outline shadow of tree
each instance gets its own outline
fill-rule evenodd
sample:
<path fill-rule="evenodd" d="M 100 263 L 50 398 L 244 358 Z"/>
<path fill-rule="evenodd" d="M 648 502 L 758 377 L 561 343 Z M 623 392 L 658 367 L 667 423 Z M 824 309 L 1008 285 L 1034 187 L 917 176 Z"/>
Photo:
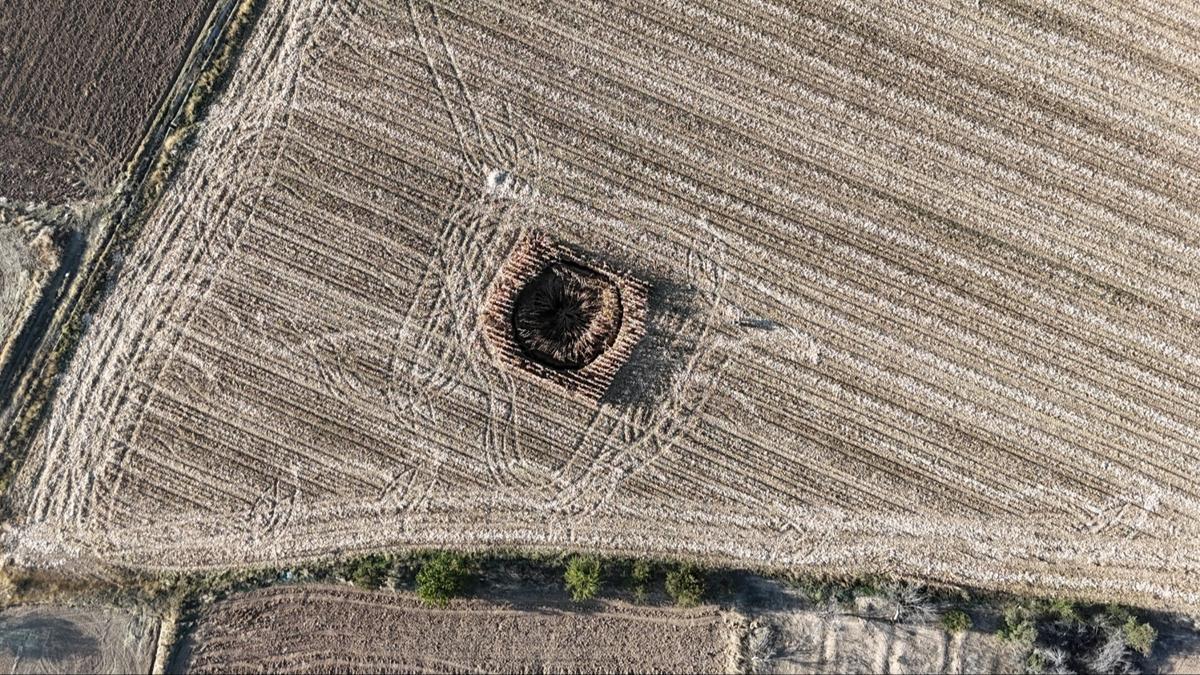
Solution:
<path fill-rule="evenodd" d="M 23 661 L 34 660 L 61 661 L 98 654 L 100 646 L 96 638 L 83 632 L 77 624 L 65 618 L 34 614 L 7 619 L 0 617 L 0 655 Z"/>

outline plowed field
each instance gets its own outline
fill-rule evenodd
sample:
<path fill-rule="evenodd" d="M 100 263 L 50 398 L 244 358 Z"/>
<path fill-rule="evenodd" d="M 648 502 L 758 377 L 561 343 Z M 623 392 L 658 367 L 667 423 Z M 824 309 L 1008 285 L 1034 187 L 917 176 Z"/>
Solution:
<path fill-rule="evenodd" d="M 209 607 L 184 645 L 174 669 L 183 672 L 457 672 L 724 672 L 733 654 L 735 634 L 714 606 L 690 610 L 646 608 L 605 602 L 587 612 L 550 606 L 511 606 L 478 601 L 456 601 L 450 609 L 429 609 L 410 594 L 360 591 L 341 587 L 302 587 L 270 589 L 237 596 Z"/>
<path fill-rule="evenodd" d="M 137 0 L 95 0 L 84 5 L 64 0 L 8 0 L 0 14 L 0 198 L 55 202 L 108 190 L 125 161 L 129 160 L 149 125 L 156 106 L 173 79 L 211 5 L 211 0 L 172 0 L 154 3 Z"/>

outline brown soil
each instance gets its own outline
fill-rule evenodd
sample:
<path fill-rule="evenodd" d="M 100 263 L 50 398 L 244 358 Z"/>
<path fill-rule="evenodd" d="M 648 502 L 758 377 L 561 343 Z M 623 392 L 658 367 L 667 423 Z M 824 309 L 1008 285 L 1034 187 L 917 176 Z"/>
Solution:
<path fill-rule="evenodd" d="M 125 162 L 130 158 L 150 121 L 155 106 L 172 81 L 210 6 L 212 0 L 168 0 L 164 2 L 144 2 L 137 0 L 100 0 L 88 2 L 18 0 L 6 3 L 0 22 L 0 196 L 29 201 L 59 201 L 108 188 Z"/>
<path fill-rule="evenodd" d="M 1025 650 L 1001 642 L 990 630 L 948 634 L 937 624 L 898 623 L 831 605 L 814 606 L 788 587 L 769 580 L 751 579 L 735 609 L 705 606 L 689 609 L 653 605 L 666 599 L 652 596 L 649 607 L 610 600 L 580 604 L 569 601 L 558 580 L 542 585 L 526 580 L 478 589 L 487 599 L 455 600 L 447 610 L 425 607 L 409 592 L 369 591 L 347 586 L 311 585 L 280 586 L 238 594 L 204 608 L 173 661 L 171 672 L 291 671 L 659 672 L 848 673 L 1021 673 Z"/>
<path fill-rule="evenodd" d="M 687 610 L 639 607 L 615 602 L 597 602 L 585 608 L 533 602 L 501 604 L 479 600 L 455 600 L 449 609 L 428 609 L 409 593 L 375 592 L 335 586 L 291 586 L 252 592 L 217 603 L 207 610 L 182 648 L 174 671 L 219 673 L 235 671 L 308 672 L 466 672 L 724 672 L 733 648 L 720 611 L 710 606 Z"/>

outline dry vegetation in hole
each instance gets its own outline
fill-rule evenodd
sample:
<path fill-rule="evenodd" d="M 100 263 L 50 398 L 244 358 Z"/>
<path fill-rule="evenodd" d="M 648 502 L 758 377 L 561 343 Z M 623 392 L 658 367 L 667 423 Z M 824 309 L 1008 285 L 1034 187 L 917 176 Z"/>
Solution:
<path fill-rule="evenodd" d="M 650 3 L 296 2 L 266 6 L 226 92 L 209 114 L 180 178 L 166 189 L 109 300 L 92 322 L 8 502 L 16 518 L 3 543 L 15 560 L 195 568 L 300 558 L 389 546 L 530 546 L 669 553 L 780 567 L 875 569 L 994 588 L 1027 589 L 1172 607 L 1200 607 L 1200 551 L 1180 543 L 1200 539 L 1200 199 L 1200 93 L 1195 64 L 1200 17 L 1183 5 L 967 3 Z M 514 243 L 527 230 L 543 230 L 651 283 L 645 338 L 599 403 L 581 401 L 500 368 L 480 323 L 482 297 Z"/>

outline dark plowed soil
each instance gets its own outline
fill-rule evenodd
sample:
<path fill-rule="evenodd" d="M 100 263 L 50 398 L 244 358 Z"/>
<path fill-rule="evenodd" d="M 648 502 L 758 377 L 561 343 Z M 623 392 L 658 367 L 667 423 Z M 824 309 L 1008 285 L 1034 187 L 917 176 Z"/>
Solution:
<path fill-rule="evenodd" d="M 373 592 L 338 586 L 287 586 L 246 593 L 208 607 L 169 671 L 193 673 L 270 672 L 718 672 L 725 671 L 731 634 L 716 606 L 683 609 L 636 606 L 602 600 L 586 606 L 557 602 L 534 593 L 508 602 L 457 600 L 444 610 L 422 606 L 409 592 Z"/>
<path fill-rule="evenodd" d="M 87 2 L 17 0 L 5 3 L 0 16 L 0 196 L 25 200 L 61 201 L 107 187 L 136 148 L 157 105 L 173 79 L 213 1 L 209 0 L 171 0 L 150 3 L 139 0 L 97 0 Z"/>

